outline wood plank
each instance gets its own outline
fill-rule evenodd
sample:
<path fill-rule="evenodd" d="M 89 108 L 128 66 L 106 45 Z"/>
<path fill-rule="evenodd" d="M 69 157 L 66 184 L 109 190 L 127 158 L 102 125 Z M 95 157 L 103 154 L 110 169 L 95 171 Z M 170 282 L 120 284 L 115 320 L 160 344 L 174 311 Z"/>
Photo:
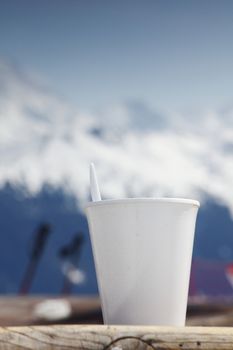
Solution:
<path fill-rule="evenodd" d="M 180 328 L 168 327 L 134 326 L 130 326 L 70 325 L 57 325 L 55 326 L 44 326 L 16 327 L 0 328 L 0 350 L 26 349 L 59 350 L 69 350 L 73 349 L 80 350 L 129 350 L 133 349 L 142 350 L 149 350 L 153 349 L 160 350 L 164 349 L 175 350 L 205 350 L 233 350 L 233 328 L 187 327 L 178 327 Z"/>
<path fill-rule="evenodd" d="M 52 323 L 76 323 L 74 324 L 83 323 L 102 323 L 102 317 L 99 298 L 96 296 L 71 296 L 67 297 L 41 296 L 0 296 L 0 326 L 18 326 L 29 325 L 52 324 L 49 320 L 39 318 L 35 313 L 35 309 L 38 305 L 47 300 L 65 300 L 70 304 L 71 312 L 68 317 L 55 320 Z"/>
<path fill-rule="evenodd" d="M 38 317 L 35 311 L 37 306 L 45 301 L 52 300 L 61 300 L 61 296 L 42 296 L 0 296 L 0 326 L 44 325 L 58 323 L 65 324 L 103 324 L 100 303 L 98 296 L 63 296 L 62 300 L 66 300 L 69 304 L 72 312 L 67 316 L 62 318 L 62 317 L 52 320 Z M 185 323 L 189 326 L 233 326 L 233 300 L 219 301 L 206 301 L 202 302 L 195 301 L 188 305 L 187 322 Z"/>

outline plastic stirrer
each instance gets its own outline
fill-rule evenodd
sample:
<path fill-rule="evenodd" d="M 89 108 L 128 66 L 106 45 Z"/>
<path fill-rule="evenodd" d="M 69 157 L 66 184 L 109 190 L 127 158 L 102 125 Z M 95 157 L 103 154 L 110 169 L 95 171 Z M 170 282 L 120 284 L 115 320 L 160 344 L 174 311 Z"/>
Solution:
<path fill-rule="evenodd" d="M 90 166 L 90 183 L 91 197 L 93 202 L 100 201 L 101 201 L 101 197 L 99 188 L 96 174 L 95 167 L 93 163 L 91 163 Z"/>

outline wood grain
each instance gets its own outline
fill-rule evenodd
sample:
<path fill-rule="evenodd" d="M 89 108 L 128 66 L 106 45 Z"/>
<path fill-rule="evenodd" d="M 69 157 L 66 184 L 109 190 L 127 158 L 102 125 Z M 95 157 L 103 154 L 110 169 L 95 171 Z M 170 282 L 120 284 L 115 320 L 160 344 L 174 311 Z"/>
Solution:
<path fill-rule="evenodd" d="M 50 350 L 57 349 L 69 350 L 73 349 L 88 350 L 120 350 L 129 350 L 133 349 L 142 350 L 149 350 L 153 349 L 160 350 L 164 349 L 175 350 L 209 349 L 214 350 L 228 350 L 233 349 L 233 328 L 188 327 L 182 328 L 164 327 L 130 326 L 70 325 L 55 326 L 8 327 L 0 329 L 0 349 L 10 350 L 13 349 L 35 349 Z"/>

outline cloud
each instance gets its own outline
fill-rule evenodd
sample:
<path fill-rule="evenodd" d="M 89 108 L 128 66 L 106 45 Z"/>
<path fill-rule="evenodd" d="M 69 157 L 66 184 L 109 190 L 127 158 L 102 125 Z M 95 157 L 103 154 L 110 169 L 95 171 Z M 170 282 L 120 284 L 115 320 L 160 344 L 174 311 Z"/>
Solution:
<path fill-rule="evenodd" d="M 82 202 L 86 201 L 89 195 L 89 162 L 95 162 L 103 195 L 108 198 L 118 198 L 128 196 L 168 196 L 191 197 L 203 200 L 209 196 L 228 206 L 233 214 L 232 190 L 233 186 L 233 114 L 231 108 L 220 111 L 207 111 L 194 116 L 177 114 L 165 115 L 152 110 L 147 106 L 138 102 L 123 103 L 117 106 L 113 106 L 95 114 L 77 111 L 28 76 L 8 63 L 1 61 L 0 67 L 0 187 L 7 182 L 27 188 L 29 195 L 37 193 L 45 184 L 63 188 L 74 195 Z"/>

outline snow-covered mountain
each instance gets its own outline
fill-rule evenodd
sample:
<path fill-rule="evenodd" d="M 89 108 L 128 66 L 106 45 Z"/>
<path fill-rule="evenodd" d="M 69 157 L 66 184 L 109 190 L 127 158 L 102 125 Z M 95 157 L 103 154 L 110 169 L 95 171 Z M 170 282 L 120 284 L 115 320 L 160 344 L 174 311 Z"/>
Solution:
<path fill-rule="evenodd" d="M 6 182 L 22 186 L 30 193 L 37 193 L 46 183 L 56 187 L 61 187 L 73 194 L 81 201 L 88 199 L 88 165 L 92 160 L 96 163 L 101 189 L 105 197 L 142 196 L 168 196 L 191 197 L 203 200 L 210 195 L 233 212 L 232 190 L 233 186 L 233 108 L 217 111 L 207 111 L 194 115 L 190 113 L 164 115 L 137 101 L 132 101 L 116 106 L 106 107 L 103 111 L 90 112 L 76 111 L 33 77 L 12 64 L 0 60 L 0 185 L 4 186 Z"/>

